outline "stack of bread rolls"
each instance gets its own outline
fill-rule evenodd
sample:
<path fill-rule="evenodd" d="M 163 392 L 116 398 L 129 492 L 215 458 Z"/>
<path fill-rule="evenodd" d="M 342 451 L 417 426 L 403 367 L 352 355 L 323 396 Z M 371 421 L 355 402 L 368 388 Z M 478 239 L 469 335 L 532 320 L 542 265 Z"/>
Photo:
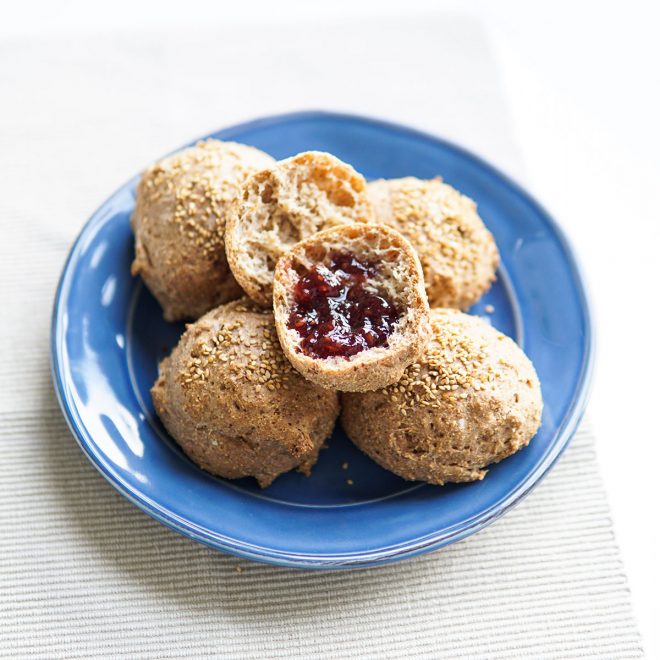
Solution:
<path fill-rule="evenodd" d="M 351 440 L 378 464 L 404 478 L 436 484 L 482 480 L 488 466 L 527 446 L 540 425 L 542 406 L 540 386 L 533 366 L 517 344 L 480 318 L 464 312 L 490 288 L 500 259 L 495 241 L 480 217 L 475 203 L 440 179 L 422 180 L 411 177 L 367 183 L 360 173 L 331 154 L 309 151 L 278 162 L 254 147 L 208 139 L 150 166 L 140 181 L 132 222 L 137 250 L 131 272 L 139 274 L 161 305 L 167 321 L 191 320 L 172 354 L 162 361 L 151 395 L 159 418 L 187 455 L 203 469 L 228 479 L 253 476 L 263 488 L 292 468 L 308 475 L 338 419 Z"/>

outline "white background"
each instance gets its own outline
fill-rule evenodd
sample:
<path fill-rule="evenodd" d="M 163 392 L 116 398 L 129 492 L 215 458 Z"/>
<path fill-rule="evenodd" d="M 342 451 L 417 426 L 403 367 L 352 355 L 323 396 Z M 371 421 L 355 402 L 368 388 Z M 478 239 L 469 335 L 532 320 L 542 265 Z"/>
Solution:
<path fill-rule="evenodd" d="M 517 0 L 446 2 L 415 0 L 369 2 L 335 0 L 331 3 L 243 0 L 230 3 L 192 0 L 153 3 L 117 0 L 105 5 L 62 0 L 56 3 L 36 2 L 0 3 L 0 37 L 58 35 L 116 30 L 226 25 L 231 22 L 272 21 L 274 26 L 298 18 L 341 18 L 425 14 L 450 11 L 479 18 L 491 39 L 505 87 L 516 137 L 525 165 L 527 187 L 552 211 L 572 239 L 583 264 L 594 303 L 598 349 L 596 379 L 589 411 L 599 439 L 598 453 L 637 614 L 649 657 L 660 657 L 659 600 L 660 591 L 657 467 L 660 462 L 660 430 L 654 414 L 660 409 L 658 334 L 660 233 L 660 3 L 630 0 L 626 2 L 532 1 Z"/>

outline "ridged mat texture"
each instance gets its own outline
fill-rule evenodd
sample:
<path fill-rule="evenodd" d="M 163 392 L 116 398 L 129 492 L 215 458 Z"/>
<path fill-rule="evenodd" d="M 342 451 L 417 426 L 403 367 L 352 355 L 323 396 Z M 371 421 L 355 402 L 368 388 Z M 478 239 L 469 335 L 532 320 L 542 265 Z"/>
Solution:
<path fill-rule="evenodd" d="M 0 43 L 0 88 L 3 98 L 0 131 L 0 310 L 0 391 L 0 654 L 5 657 L 81 658 L 100 657 L 146 657 L 309 658 L 313 657 L 554 658 L 638 658 L 642 650 L 596 464 L 593 435 L 584 427 L 547 479 L 518 508 L 482 533 L 431 555 L 383 568 L 351 572 L 318 573 L 279 569 L 224 556 L 181 537 L 148 518 L 113 490 L 86 460 L 68 430 L 56 403 L 49 377 L 48 340 L 51 300 L 68 249 L 84 220 L 110 192 L 151 159 L 199 134 L 244 118 L 302 106 L 336 107 L 408 121 L 477 147 L 511 171 L 516 162 L 496 74 L 482 33 L 471 22 L 453 19 L 369 25 L 369 78 L 361 80 L 353 60 L 364 53 L 365 25 L 292 26 L 275 30 L 256 27 L 191 34 L 145 34 Z M 426 82 L 448 61 L 442 86 L 443 104 Z"/>

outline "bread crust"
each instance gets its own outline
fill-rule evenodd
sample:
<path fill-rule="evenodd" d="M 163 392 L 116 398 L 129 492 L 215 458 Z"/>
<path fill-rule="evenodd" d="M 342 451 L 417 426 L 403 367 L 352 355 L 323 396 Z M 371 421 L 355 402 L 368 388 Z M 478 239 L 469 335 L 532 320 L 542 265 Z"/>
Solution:
<path fill-rule="evenodd" d="M 412 177 L 373 181 L 366 186 L 376 220 L 396 229 L 408 239 L 418 253 L 424 274 L 425 284 L 430 306 L 459 308 L 465 310 L 477 301 L 491 287 L 499 261 L 499 255 L 495 241 L 478 214 L 476 203 L 439 179 L 423 180 Z"/>
<path fill-rule="evenodd" d="M 416 254 L 408 241 L 390 227 L 373 224 L 355 224 L 322 231 L 297 244 L 278 260 L 274 281 L 273 306 L 277 331 L 284 353 L 294 367 L 307 379 L 323 387 L 346 391 L 368 391 L 380 388 L 397 381 L 407 366 L 421 355 L 430 336 L 429 309 L 424 288 L 421 267 Z M 296 330 L 288 328 L 294 286 L 299 278 L 296 268 L 300 265 L 308 267 L 322 262 L 334 251 L 345 251 L 378 263 L 378 285 L 386 288 L 388 296 L 405 313 L 389 338 L 387 346 L 367 349 L 349 358 L 337 357 L 322 359 L 308 356 L 300 350 L 300 336 Z"/>
<path fill-rule="evenodd" d="M 232 273 L 247 295 L 260 304 L 268 306 L 272 305 L 272 283 L 276 264 L 279 257 L 297 242 L 323 229 L 360 222 L 367 222 L 373 220 L 373 213 L 366 194 L 366 180 L 350 166 L 329 153 L 310 151 L 293 156 L 251 176 L 244 183 L 241 196 L 234 205 L 227 223 L 226 238 L 227 257 Z"/>
<path fill-rule="evenodd" d="M 131 221 L 135 237 L 135 257 L 131 270 L 134 275 L 141 275 L 145 283 L 160 303 L 166 320 L 195 319 L 213 307 L 244 295 L 226 263 L 224 235 L 227 212 L 239 193 L 240 185 L 249 174 L 274 162 L 271 157 L 255 148 L 236 143 L 206 140 L 157 162 L 145 171 L 138 186 L 135 209 Z"/>
<path fill-rule="evenodd" d="M 373 392 L 343 394 L 341 422 L 348 436 L 363 451 L 383 467 L 408 480 L 419 480 L 440 485 L 450 482 L 465 482 L 483 479 L 489 464 L 496 463 L 527 445 L 539 428 L 542 408 L 541 390 L 537 375 L 530 361 L 515 343 L 480 318 L 449 309 L 432 309 L 431 313 L 433 336 L 424 355 L 408 368 L 398 384 Z"/>
<path fill-rule="evenodd" d="M 202 468 L 214 474 L 232 479 L 253 476 L 265 488 L 280 474 L 295 468 L 308 475 L 324 441 L 332 432 L 339 410 L 338 393 L 317 386 L 304 380 L 285 359 L 278 341 L 271 312 L 245 298 L 219 307 L 188 326 L 170 357 L 161 362 L 158 378 L 151 391 L 155 409 L 166 428 L 188 456 Z"/>

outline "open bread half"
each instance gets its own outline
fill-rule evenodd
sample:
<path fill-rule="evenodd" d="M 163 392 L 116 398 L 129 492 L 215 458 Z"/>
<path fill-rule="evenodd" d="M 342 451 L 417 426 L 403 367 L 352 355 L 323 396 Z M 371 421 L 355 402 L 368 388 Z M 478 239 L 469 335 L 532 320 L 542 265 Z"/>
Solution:
<path fill-rule="evenodd" d="M 335 226 L 372 221 L 372 210 L 367 198 L 365 179 L 349 165 L 328 153 L 309 151 L 278 162 L 273 166 L 256 173 L 247 179 L 229 218 L 225 237 L 228 262 L 235 278 L 250 298 L 263 305 L 271 305 L 272 285 L 275 267 L 280 256 L 296 243 L 321 230 Z"/>
<path fill-rule="evenodd" d="M 273 299 L 276 328 L 284 353 L 294 367 L 309 380 L 323 387 L 346 391 L 370 391 L 398 381 L 406 367 L 421 355 L 430 337 L 429 309 L 420 262 L 409 242 L 398 232 L 384 225 L 355 224 L 322 231 L 298 243 L 279 259 L 275 273 Z"/>

